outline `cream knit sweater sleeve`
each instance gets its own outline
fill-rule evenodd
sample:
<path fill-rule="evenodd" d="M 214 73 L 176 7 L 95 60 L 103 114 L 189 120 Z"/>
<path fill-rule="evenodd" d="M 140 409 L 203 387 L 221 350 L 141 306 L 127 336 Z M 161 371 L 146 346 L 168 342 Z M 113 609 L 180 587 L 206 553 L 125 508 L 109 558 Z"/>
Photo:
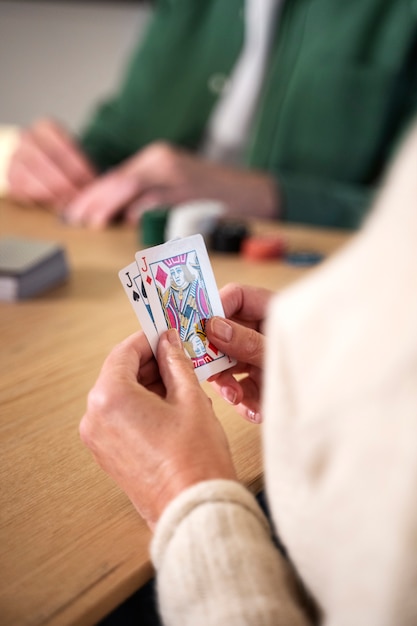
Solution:
<path fill-rule="evenodd" d="M 157 571 L 159 606 L 164 623 L 168 626 L 278 626 L 304 626 L 310 623 L 304 614 L 299 602 L 294 576 L 288 564 L 273 544 L 268 523 L 254 497 L 241 485 L 232 481 L 216 480 L 203 482 L 188 489 L 173 501 L 164 512 L 158 524 L 152 545 L 152 558 Z"/>
<path fill-rule="evenodd" d="M 263 432 L 266 485 L 272 517 L 279 522 L 280 536 L 300 576 L 321 609 L 323 626 L 409 626 L 417 624 L 417 178 L 416 174 L 417 134 L 416 125 L 392 166 L 374 210 L 363 230 L 339 253 L 275 299 L 269 312 Z"/>

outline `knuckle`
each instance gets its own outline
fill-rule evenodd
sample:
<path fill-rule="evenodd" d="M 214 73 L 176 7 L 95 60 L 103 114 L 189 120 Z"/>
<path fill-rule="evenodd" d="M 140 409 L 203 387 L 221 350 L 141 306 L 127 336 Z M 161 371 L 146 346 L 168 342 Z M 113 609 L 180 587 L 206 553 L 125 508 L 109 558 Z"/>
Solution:
<path fill-rule="evenodd" d="M 88 447 L 91 447 L 92 443 L 92 433 L 89 420 L 87 419 L 87 415 L 85 415 L 82 419 L 79 425 L 79 433 L 81 441 Z"/>
<path fill-rule="evenodd" d="M 96 385 L 96 386 L 92 388 L 88 394 L 87 400 L 87 404 L 89 412 L 100 415 L 110 413 L 115 405 L 115 401 L 112 393 L 101 386 Z"/>
<path fill-rule="evenodd" d="M 164 142 L 159 142 L 150 147 L 149 157 L 158 167 L 162 171 L 163 171 L 168 179 L 174 179 L 176 180 L 182 177 L 183 169 L 181 165 L 181 161 L 175 148 L 169 144 Z"/>
<path fill-rule="evenodd" d="M 159 162 L 165 163 L 169 163 L 173 160 L 174 150 L 170 144 L 166 142 L 160 141 L 151 145 L 148 149 L 148 155 Z"/>
<path fill-rule="evenodd" d="M 32 128 L 36 130 L 41 132 L 55 130 L 57 126 L 55 122 L 49 118 L 45 117 L 40 117 L 34 123 Z"/>
<path fill-rule="evenodd" d="M 236 281 L 233 281 L 228 283 L 222 288 L 221 292 L 224 293 L 228 295 L 240 292 L 242 288 L 241 284 Z"/>
<path fill-rule="evenodd" d="M 92 450 L 96 449 L 96 443 L 100 438 L 103 431 L 107 429 L 112 414 L 117 406 L 117 399 L 114 394 L 108 391 L 100 385 L 95 385 L 90 391 L 87 396 L 87 407 L 86 412 L 79 425 L 79 434 L 81 439 L 86 446 Z"/>

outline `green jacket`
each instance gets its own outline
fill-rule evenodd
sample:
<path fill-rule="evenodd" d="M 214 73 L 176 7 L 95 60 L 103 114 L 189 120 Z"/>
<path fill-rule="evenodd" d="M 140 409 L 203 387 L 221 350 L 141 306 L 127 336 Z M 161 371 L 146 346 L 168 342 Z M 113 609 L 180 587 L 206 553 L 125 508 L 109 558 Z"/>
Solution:
<path fill-rule="evenodd" d="M 253 130 L 246 155 L 246 164 L 277 176 L 284 200 L 285 220 L 352 229 L 359 224 L 386 163 L 417 108 L 417 0 L 287 0 L 282 11 Z M 192 149 L 198 149 L 204 135 L 207 120 L 219 95 L 219 87 L 231 72 L 241 49 L 244 33 L 244 0 L 159 0 L 146 35 L 133 55 L 117 97 L 99 107 L 83 135 L 82 143 L 89 156 L 102 171 L 111 168 L 150 142 L 161 139 Z"/>

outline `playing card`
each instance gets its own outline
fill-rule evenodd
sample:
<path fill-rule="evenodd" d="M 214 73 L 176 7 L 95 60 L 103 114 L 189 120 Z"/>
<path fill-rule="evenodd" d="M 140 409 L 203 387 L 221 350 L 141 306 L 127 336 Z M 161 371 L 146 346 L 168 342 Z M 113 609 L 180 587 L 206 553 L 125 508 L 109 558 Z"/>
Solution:
<path fill-rule="evenodd" d="M 130 302 L 138 318 L 142 328 L 147 337 L 153 352 L 155 353 L 159 338 L 150 306 L 148 300 L 146 290 L 143 284 L 141 275 L 138 269 L 136 262 L 132 262 L 131 264 L 119 271 L 119 278 L 124 288 Z"/>
<path fill-rule="evenodd" d="M 222 353 L 208 341 L 205 331 L 205 321 L 214 315 L 224 316 L 224 312 L 204 241 L 200 234 L 180 239 L 176 239 L 160 245 L 137 252 L 136 259 L 148 297 L 158 335 L 170 328 L 176 328 L 180 335 L 185 351 L 192 361 L 199 381 L 235 365 L 234 361 Z"/>

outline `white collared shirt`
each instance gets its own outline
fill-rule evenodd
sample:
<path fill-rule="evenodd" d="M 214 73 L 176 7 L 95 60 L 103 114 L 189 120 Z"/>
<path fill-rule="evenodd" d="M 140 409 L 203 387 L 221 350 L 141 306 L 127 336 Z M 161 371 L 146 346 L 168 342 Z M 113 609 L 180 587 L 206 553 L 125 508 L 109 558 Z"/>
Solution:
<path fill-rule="evenodd" d="M 284 0 L 246 0 L 245 9 L 245 39 L 241 54 L 208 123 L 207 135 L 201 150 L 202 154 L 211 159 L 222 162 L 235 163 L 239 162 L 247 141 L 257 104 L 268 60 L 273 35 L 279 15 L 278 9 Z"/>

